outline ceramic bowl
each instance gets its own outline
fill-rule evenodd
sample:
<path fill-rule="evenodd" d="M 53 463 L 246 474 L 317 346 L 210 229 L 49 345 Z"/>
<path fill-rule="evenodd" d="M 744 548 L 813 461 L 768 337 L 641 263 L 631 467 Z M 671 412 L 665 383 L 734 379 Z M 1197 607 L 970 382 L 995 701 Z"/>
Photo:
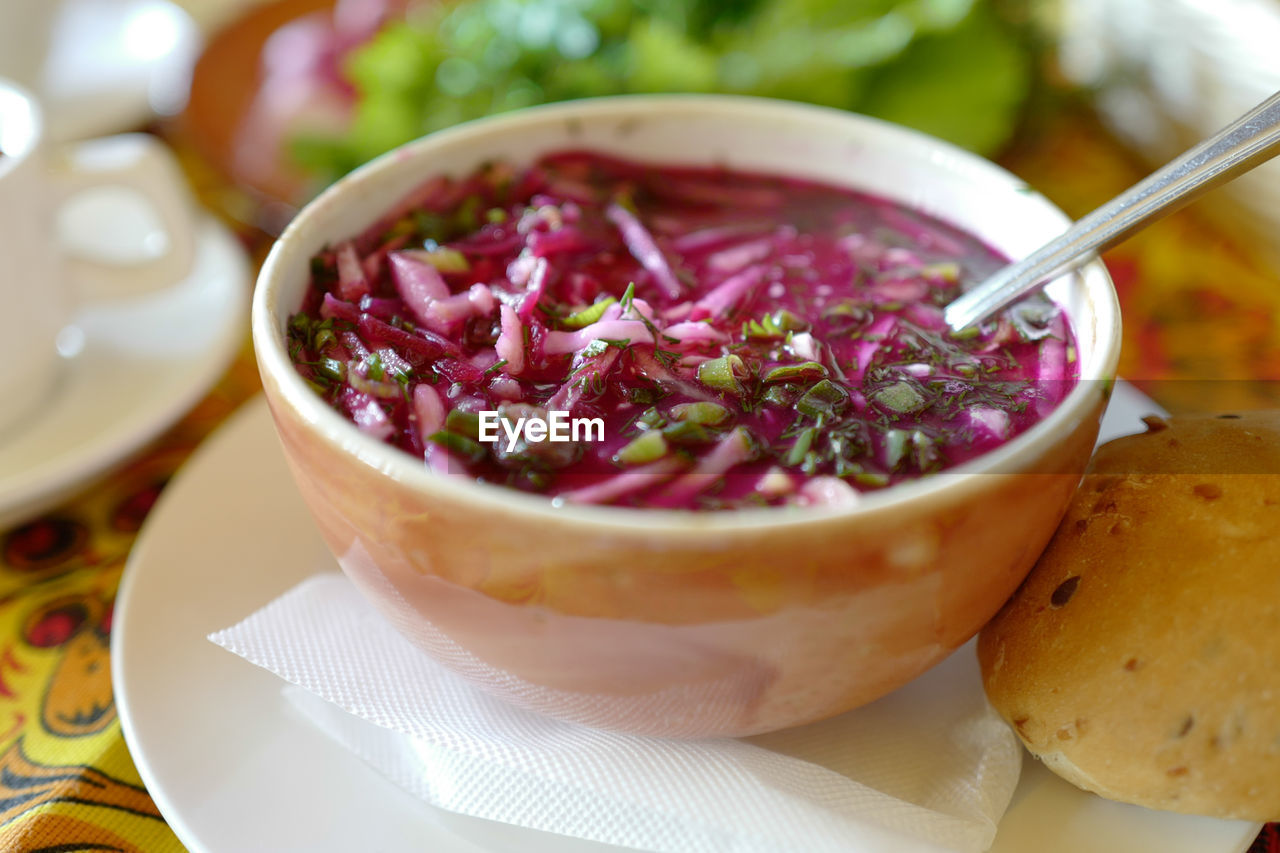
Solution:
<path fill-rule="evenodd" d="M 1081 381 L 1045 420 L 997 450 L 943 474 L 875 493 L 844 509 L 762 509 L 708 513 L 555 505 L 543 497 L 428 471 L 421 461 L 365 436 L 315 394 L 292 368 L 283 331 L 308 286 L 309 258 L 323 246 L 358 234 L 415 185 L 436 174 L 464 175 L 489 159 L 526 164 L 543 153 L 573 147 L 666 164 L 717 164 L 820 180 L 884 196 L 958 225 L 1012 258 L 1026 254 L 1067 225 L 1064 215 L 1009 174 L 984 160 L 916 132 L 839 111 L 767 100 L 712 96 L 631 96 L 539 107 L 452 128 L 404 146 L 348 175 L 307 206 L 284 232 L 261 270 L 253 310 L 253 334 L 264 387 L 289 465 L 329 547 L 351 580 L 411 642 L 482 688 L 523 706 L 587 725 L 662 736 L 748 735 L 826 718 L 874 700 L 915 677 L 971 637 L 1016 588 L 1054 531 L 1091 452 L 1117 360 L 1120 337 L 1116 294 L 1100 261 L 1050 285 L 1075 331 Z"/>

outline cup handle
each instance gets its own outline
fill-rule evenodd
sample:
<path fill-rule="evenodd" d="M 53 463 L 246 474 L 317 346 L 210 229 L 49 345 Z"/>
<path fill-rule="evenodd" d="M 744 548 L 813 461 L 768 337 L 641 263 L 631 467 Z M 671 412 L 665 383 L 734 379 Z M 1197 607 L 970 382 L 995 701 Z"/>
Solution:
<path fill-rule="evenodd" d="M 87 189 L 118 186 L 136 190 L 153 208 L 168 237 L 164 253 L 155 258 L 136 263 L 117 263 L 73 255 L 67 258 L 68 272 L 79 302 L 90 302 L 137 295 L 165 288 L 183 281 L 192 269 L 195 249 L 193 201 L 181 169 L 174 156 L 159 140 L 147 134 L 135 133 L 117 135 L 66 145 L 56 153 L 52 164 L 59 204 Z"/>

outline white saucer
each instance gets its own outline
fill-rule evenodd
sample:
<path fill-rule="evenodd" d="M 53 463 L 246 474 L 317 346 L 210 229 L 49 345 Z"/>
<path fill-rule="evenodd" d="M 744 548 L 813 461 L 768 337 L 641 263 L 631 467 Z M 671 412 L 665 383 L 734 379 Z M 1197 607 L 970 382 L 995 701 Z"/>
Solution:
<path fill-rule="evenodd" d="M 162 494 L 131 554 L 116 602 L 110 652 L 115 696 L 126 740 L 146 786 L 181 841 L 195 853 L 237 851 L 344 853 L 355 850 L 580 853 L 620 849 L 440 811 L 414 799 L 315 728 L 285 699 L 283 681 L 206 641 L 206 634 L 234 623 L 312 574 L 336 570 L 289 476 L 264 403 L 250 402 L 200 450 Z M 1255 839 L 1259 825 L 1181 816 L 1108 802 L 1068 785 L 1030 759 L 997 835 L 994 853 L 1131 853 L 1136 850 L 1160 850 L 1164 853 L 1241 853 Z M 1122 385 L 1108 416 L 1108 435 L 1141 430 L 1140 416 L 1156 410 L 1149 400 Z"/>
<path fill-rule="evenodd" d="M 192 69 L 199 52 L 200 38 L 196 25 L 185 11 L 167 0 L 65 0 L 52 29 L 50 51 L 37 88 L 50 137 L 59 141 L 90 138 L 139 128 L 155 116 L 176 114 L 185 104 Z"/>
<path fill-rule="evenodd" d="M 250 268 L 244 249 L 224 227 L 207 217 L 199 224 L 194 268 L 186 280 L 164 291 L 81 310 L 65 334 L 74 338 L 76 328 L 83 334 L 81 351 L 63 362 L 60 381 L 29 419 L 6 429 L 0 440 L 0 528 L 39 512 L 160 434 L 195 404 L 227 368 L 247 333 Z M 77 343 L 63 338 L 64 346 Z"/>

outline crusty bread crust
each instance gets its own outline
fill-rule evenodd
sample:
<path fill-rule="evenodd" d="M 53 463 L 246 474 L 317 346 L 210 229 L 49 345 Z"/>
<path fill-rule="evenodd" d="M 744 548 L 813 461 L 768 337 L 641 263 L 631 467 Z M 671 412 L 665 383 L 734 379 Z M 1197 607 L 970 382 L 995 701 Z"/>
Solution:
<path fill-rule="evenodd" d="M 1280 411 L 1230 416 L 1187 416 L 1149 420 L 1149 432 L 1112 441 L 1100 449 L 1054 538 L 1021 588 L 981 633 L 978 650 L 988 697 L 1033 753 L 1068 781 L 1112 799 L 1173 811 L 1262 821 L 1280 819 Z"/>

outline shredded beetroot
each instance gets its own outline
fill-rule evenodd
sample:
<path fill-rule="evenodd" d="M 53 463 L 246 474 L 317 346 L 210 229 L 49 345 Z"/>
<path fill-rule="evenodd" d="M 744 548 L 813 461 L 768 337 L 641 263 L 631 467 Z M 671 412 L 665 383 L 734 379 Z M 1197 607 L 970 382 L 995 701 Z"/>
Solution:
<path fill-rule="evenodd" d="M 682 289 L 669 263 L 653 237 L 637 217 L 615 202 L 606 208 L 606 215 L 618 228 L 628 249 L 648 272 L 659 289 L 665 296 L 674 299 L 681 295 Z"/>
<path fill-rule="evenodd" d="M 783 504 L 844 506 L 861 494 L 963 462 L 1009 441 L 1052 410 L 1075 381 L 1075 345 L 1060 310 L 1041 295 L 1024 301 L 975 334 L 951 336 L 940 309 L 971 283 L 997 268 L 1004 260 L 965 233 L 891 202 L 812 182 L 705 168 L 659 167 L 567 150 L 549 156 L 523 172 L 498 163 L 459 180 L 432 177 L 365 232 L 320 253 L 312 261 L 312 289 L 289 325 L 290 349 L 300 374 L 365 433 L 417 455 L 434 472 L 472 477 L 578 503 L 704 509 Z M 557 413 L 581 422 L 583 433 L 555 442 L 516 429 L 537 421 L 553 425 Z"/>
<path fill-rule="evenodd" d="M 370 293 L 371 287 L 363 266 L 354 246 L 350 243 L 346 243 L 338 248 L 336 259 L 338 274 L 337 292 L 342 299 L 354 303 Z"/>

